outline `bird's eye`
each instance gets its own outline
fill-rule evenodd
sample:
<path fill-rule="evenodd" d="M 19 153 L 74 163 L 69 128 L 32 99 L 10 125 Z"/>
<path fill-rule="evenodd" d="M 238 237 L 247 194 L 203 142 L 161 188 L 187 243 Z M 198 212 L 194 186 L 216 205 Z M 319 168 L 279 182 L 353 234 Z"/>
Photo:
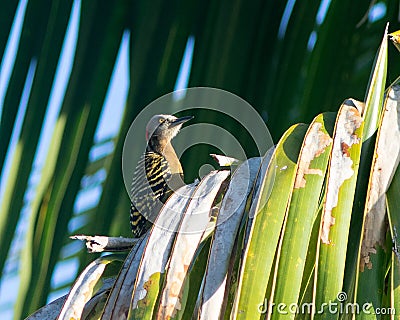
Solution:
<path fill-rule="evenodd" d="M 163 118 L 159 119 L 159 122 L 160 124 L 164 122 L 165 120 L 166 119 L 161 119 Z"/>

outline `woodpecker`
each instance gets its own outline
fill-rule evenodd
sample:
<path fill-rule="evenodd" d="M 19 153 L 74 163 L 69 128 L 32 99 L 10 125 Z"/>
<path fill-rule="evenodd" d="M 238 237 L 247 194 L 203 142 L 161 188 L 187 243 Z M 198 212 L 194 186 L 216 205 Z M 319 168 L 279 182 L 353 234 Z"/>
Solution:
<path fill-rule="evenodd" d="M 175 190 L 184 185 L 183 178 L 183 172 L 181 164 L 171 143 L 171 141 L 178 133 L 184 123 L 194 117 L 190 116 L 178 118 L 173 115 L 154 115 L 147 124 L 146 129 L 146 138 L 147 144 L 145 153 L 140 159 L 136 167 L 133 177 L 131 188 L 131 194 L 130 223 L 134 237 L 139 237 L 145 233 L 149 228 L 160 210 L 162 205 Z"/>

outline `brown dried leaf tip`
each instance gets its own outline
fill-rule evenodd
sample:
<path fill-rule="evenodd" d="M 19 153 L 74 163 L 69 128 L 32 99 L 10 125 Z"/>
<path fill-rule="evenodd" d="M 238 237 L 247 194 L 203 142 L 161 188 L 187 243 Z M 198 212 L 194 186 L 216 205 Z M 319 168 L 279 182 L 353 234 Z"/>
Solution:
<path fill-rule="evenodd" d="M 353 160 L 350 156 L 350 149 L 355 144 L 359 144 L 361 140 L 360 133 L 356 134 L 357 129 L 359 129 L 362 123 L 361 113 L 364 107 L 364 103 L 351 99 L 347 99 L 343 104 L 339 112 L 335 130 L 334 139 L 330 161 L 330 166 L 327 187 L 327 193 L 323 213 L 322 220 L 321 241 L 326 244 L 330 244 L 329 235 L 331 226 L 335 224 L 335 217 L 332 216 L 332 211 L 338 204 L 338 200 L 340 189 L 345 181 L 351 178 L 354 174 L 353 165 Z"/>
<path fill-rule="evenodd" d="M 298 168 L 296 176 L 295 188 L 304 188 L 306 184 L 305 174 L 314 174 L 322 176 L 323 172 L 319 169 L 310 168 L 311 161 L 318 157 L 325 151 L 326 147 L 330 145 L 332 141 L 331 137 L 327 134 L 320 130 L 322 128 L 322 124 L 318 122 L 314 122 L 311 126 L 307 135 L 302 149 Z"/>

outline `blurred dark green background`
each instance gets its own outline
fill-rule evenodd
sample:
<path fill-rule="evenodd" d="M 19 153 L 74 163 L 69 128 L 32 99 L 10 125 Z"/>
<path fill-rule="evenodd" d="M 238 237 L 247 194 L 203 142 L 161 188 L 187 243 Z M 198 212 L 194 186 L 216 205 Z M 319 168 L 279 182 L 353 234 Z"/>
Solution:
<path fill-rule="evenodd" d="M 399 1 L 327 0 L 199 1 L 67 0 L 11 0 L 0 2 L 0 54 L 2 58 L 0 90 L 1 123 L 0 130 L 1 205 L 0 210 L 0 268 L 2 272 L 0 292 L 0 318 L 22 318 L 50 300 L 66 292 L 78 271 L 96 256 L 86 254 L 80 244 L 71 243 L 67 236 L 76 233 L 130 236 L 128 220 L 129 202 L 121 174 L 121 153 L 126 132 L 137 114 L 151 101 L 186 84 L 177 84 L 178 77 L 189 76 L 187 86 L 211 86 L 229 91 L 248 101 L 266 121 L 275 142 L 290 125 L 299 122 L 309 123 L 321 111 L 336 111 L 345 98 L 352 97 L 362 100 L 367 86 L 370 70 L 386 24 L 390 22 L 389 33 L 399 29 Z M 187 180 L 197 178 L 199 167 L 210 160 L 207 153 L 219 151 L 202 145 L 186 151 L 182 158 Z M 388 82 L 394 81 L 400 73 L 399 55 L 391 45 L 389 53 Z M 220 115 L 204 110 L 195 112 L 195 122 L 221 124 Z M 251 140 L 240 132 L 234 119 L 223 119 L 224 128 L 236 133 L 243 144 L 248 143 L 251 154 Z M 114 108 L 112 99 L 106 104 L 112 80 L 122 107 Z M 123 68 L 117 75 L 115 65 L 123 46 L 127 57 Z M 68 32 L 78 37 L 68 56 L 65 37 Z M 70 61 L 73 70 L 63 70 L 60 62 L 64 53 Z M 65 90 L 60 90 L 56 81 L 57 72 L 65 75 Z M 48 139 L 43 152 L 37 148 L 44 131 Z M 47 131 L 42 130 L 52 111 L 54 121 Z M 13 50 L 10 33 L 19 26 L 21 30 L 12 38 L 17 41 Z M 122 96 L 118 92 L 124 73 L 126 90 Z M 100 134 L 108 126 L 117 127 L 111 134 Z M 43 158 L 43 165 L 38 168 L 34 163 L 39 156 Z M 50 102 L 58 92 L 59 104 Z M 106 110 L 112 117 L 103 116 Z"/>

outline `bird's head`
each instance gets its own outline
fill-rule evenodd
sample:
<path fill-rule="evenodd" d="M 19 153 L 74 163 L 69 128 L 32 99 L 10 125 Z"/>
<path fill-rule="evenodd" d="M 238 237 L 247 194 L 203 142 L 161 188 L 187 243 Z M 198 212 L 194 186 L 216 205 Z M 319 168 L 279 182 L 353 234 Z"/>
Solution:
<path fill-rule="evenodd" d="M 154 138 L 165 143 L 170 142 L 172 138 L 176 136 L 183 124 L 193 118 L 193 116 L 187 116 L 179 118 L 172 115 L 166 115 L 160 114 L 162 115 L 157 115 L 153 116 L 147 124 L 146 129 L 146 140 L 148 141 Z"/>

